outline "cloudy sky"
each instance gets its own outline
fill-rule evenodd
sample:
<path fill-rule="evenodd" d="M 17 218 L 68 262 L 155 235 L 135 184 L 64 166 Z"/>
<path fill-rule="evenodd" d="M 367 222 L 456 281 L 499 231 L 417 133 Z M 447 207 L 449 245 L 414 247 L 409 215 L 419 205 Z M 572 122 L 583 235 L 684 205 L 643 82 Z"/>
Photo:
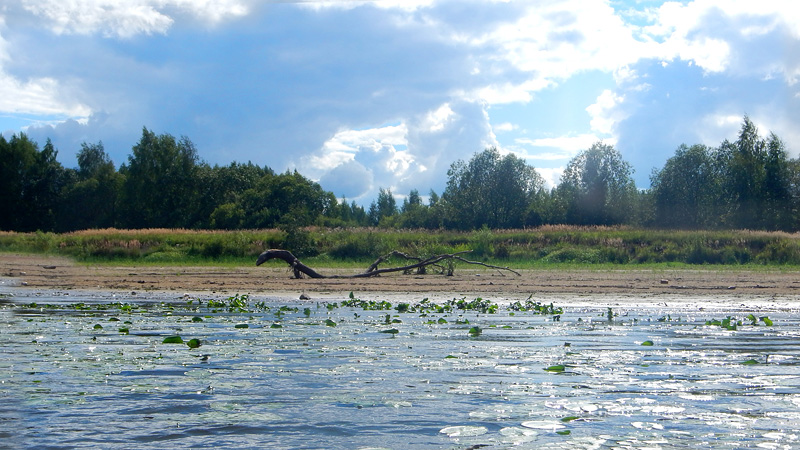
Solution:
<path fill-rule="evenodd" d="M 74 167 L 81 142 L 102 142 L 116 164 L 125 163 L 144 126 L 155 132 L 190 137 L 201 158 L 212 165 L 251 161 L 277 170 L 296 169 L 338 195 L 368 205 L 381 186 L 403 196 L 413 189 L 442 193 L 449 165 L 493 145 L 524 158 L 554 184 L 570 158 L 600 140 L 614 145 L 633 166 L 638 187 L 647 188 L 653 167 L 661 167 L 681 143 L 717 145 L 724 139 L 734 139 L 746 113 L 765 135 L 771 130 L 784 140 L 792 158 L 800 152 L 800 11 L 792 0 L 703 0 L 676 2 L 645 0 L 516 0 L 5 0 L 0 7 L 0 131 L 7 137 L 23 131 L 41 144 L 51 137 L 65 166 Z"/>

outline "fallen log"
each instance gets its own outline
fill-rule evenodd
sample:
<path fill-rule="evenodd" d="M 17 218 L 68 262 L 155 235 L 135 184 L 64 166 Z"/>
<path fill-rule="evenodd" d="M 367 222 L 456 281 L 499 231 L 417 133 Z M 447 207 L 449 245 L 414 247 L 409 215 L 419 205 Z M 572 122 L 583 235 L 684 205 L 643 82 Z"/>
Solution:
<path fill-rule="evenodd" d="M 507 267 L 502 267 L 465 259 L 461 255 L 470 252 L 465 251 L 449 254 L 442 254 L 424 258 L 411 256 L 398 251 L 394 251 L 377 259 L 365 272 L 349 275 L 324 275 L 305 265 L 289 251 L 281 249 L 270 249 L 260 254 L 256 262 L 256 267 L 272 259 L 280 259 L 287 263 L 293 271 L 295 278 L 301 278 L 305 275 L 311 278 L 361 278 L 372 277 L 391 272 L 407 272 L 417 269 L 417 273 L 424 273 L 424 269 L 429 266 L 440 267 L 444 272 L 444 268 L 440 263 L 447 261 L 458 261 L 474 265 L 478 265 L 503 271 L 508 271 L 520 276 L 521 274 Z M 398 256 L 417 262 L 401 266 L 379 269 L 377 266 L 394 256 Z M 453 275 L 452 264 L 447 270 L 447 275 Z"/>

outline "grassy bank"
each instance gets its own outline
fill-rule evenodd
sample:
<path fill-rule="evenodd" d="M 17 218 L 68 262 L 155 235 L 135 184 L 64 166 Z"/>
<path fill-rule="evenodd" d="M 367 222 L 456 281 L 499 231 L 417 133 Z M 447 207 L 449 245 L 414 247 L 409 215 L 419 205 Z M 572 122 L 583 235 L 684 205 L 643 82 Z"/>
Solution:
<path fill-rule="evenodd" d="M 481 230 L 472 232 L 363 229 L 305 229 L 287 233 L 281 230 L 209 231 L 155 229 L 141 230 L 89 230 L 64 234 L 0 232 L 0 251 L 45 253 L 73 257 L 80 261 L 188 264 L 252 264 L 259 253 L 268 248 L 286 248 L 308 262 L 327 267 L 361 265 L 393 250 L 421 256 L 470 250 L 470 259 L 513 265 L 520 268 L 567 264 L 596 265 L 686 264 L 800 266 L 800 235 L 779 232 L 646 230 L 642 229 L 551 226 L 528 230 Z"/>

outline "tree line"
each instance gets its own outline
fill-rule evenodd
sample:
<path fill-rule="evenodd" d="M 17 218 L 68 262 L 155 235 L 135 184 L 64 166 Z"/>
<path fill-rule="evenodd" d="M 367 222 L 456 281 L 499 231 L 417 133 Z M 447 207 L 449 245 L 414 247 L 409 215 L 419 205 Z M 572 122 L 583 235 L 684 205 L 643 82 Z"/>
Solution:
<path fill-rule="evenodd" d="M 440 195 L 430 190 L 427 201 L 414 189 L 399 204 L 391 190 L 382 188 L 368 208 L 338 197 L 296 171 L 281 173 L 250 163 L 211 166 L 200 160 L 196 148 L 189 138 L 155 133 L 145 127 L 126 162 L 117 170 L 101 143 L 83 143 L 77 154 L 78 168 L 65 168 L 56 160 L 57 152 L 49 138 L 42 149 L 22 132 L 0 142 L 0 230 L 63 232 L 91 228 L 292 229 L 312 225 L 328 227 L 367 226 L 469 230 L 482 228 L 501 229 L 534 227 L 549 224 L 590 225 L 619 225 L 687 229 L 752 229 L 798 231 L 800 216 L 800 160 L 788 158 L 784 143 L 774 133 L 762 138 L 753 122 L 746 115 L 735 141 L 726 140 L 717 147 L 681 145 L 661 169 L 653 169 L 650 189 L 637 190 L 632 178 L 632 167 L 613 146 L 599 142 L 575 156 L 567 165 L 558 185 L 549 190 L 535 168 L 513 154 L 502 155 L 495 147 L 474 154 L 470 161 L 456 160 L 448 170 L 446 187 Z"/>

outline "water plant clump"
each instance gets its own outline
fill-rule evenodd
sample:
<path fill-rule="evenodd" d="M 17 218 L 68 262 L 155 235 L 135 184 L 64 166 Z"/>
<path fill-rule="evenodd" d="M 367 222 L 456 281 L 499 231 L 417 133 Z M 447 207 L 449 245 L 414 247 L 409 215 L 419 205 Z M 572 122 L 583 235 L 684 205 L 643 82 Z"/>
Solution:
<path fill-rule="evenodd" d="M 210 299 L 205 302 L 205 308 L 214 311 L 241 312 L 268 312 L 273 308 L 262 301 L 261 301 L 250 304 L 250 299 L 248 294 L 236 294 L 225 299 Z M 193 305 L 194 301 L 192 300 L 188 300 L 187 305 Z M 202 301 L 199 306 L 203 306 Z"/>
<path fill-rule="evenodd" d="M 364 310 L 388 310 L 392 309 L 392 304 L 387 301 L 363 300 L 356 298 L 353 292 L 350 292 L 349 299 L 341 302 L 341 305 L 346 307 L 361 308 Z"/>
<path fill-rule="evenodd" d="M 773 326 L 773 321 L 767 316 L 758 317 L 751 313 L 746 316 L 745 320 L 750 321 L 750 323 L 746 323 L 744 320 L 729 316 L 721 320 L 715 319 L 706 320 L 705 325 L 710 326 L 717 326 L 730 331 L 734 331 L 738 330 L 738 327 L 746 325 L 751 326 L 758 326 L 759 322 L 763 322 L 765 326 Z"/>
<path fill-rule="evenodd" d="M 537 301 L 533 301 L 531 295 L 524 303 L 517 301 L 509 305 L 508 309 L 512 311 L 519 311 L 532 312 L 536 314 L 541 314 L 558 315 L 563 314 L 564 310 L 560 307 L 555 307 L 553 303 L 547 304 Z"/>

